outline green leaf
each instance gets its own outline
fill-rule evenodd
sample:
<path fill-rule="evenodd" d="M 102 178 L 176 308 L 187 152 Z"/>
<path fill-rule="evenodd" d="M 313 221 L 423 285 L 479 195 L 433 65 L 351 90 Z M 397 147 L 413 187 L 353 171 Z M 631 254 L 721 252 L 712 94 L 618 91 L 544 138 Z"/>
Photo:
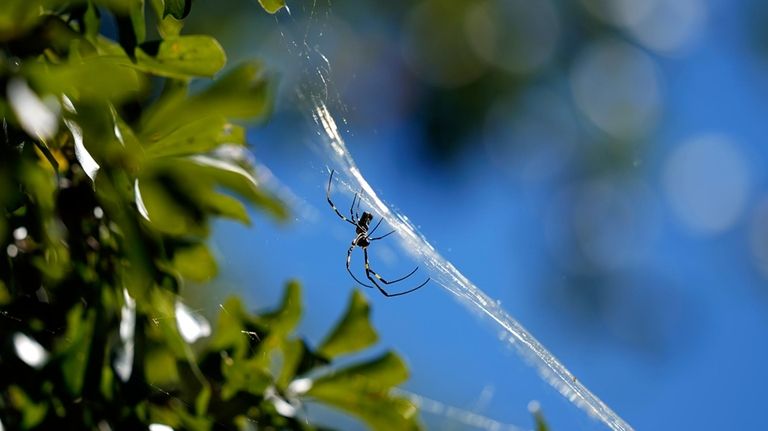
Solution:
<path fill-rule="evenodd" d="M 10 40 L 26 31 L 38 23 L 44 16 L 40 13 L 43 5 L 43 0 L 4 0 L 2 9 L 0 7 L 0 42 Z"/>
<path fill-rule="evenodd" d="M 540 409 L 536 408 L 532 413 L 534 417 L 535 427 L 535 431 L 549 431 L 550 429 Z"/>
<path fill-rule="evenodd" d="M 185 248 L 177 250 L 173 258 L 173 267 L 185 278 L 195 282 L 204 282 L 209 280 L 215 276 L 217 272 L 217 267 L 216 262 L 207 247 L 203 244 L 197 243 Z"/>
<path fill-rule="evenodd" d="M 264 366 L 263 360 L 260 358 L 253 359 L 243 359 L 231 361 L 223 361 L 222 374 L 225 378 L 225 382 L 222 386 L 221 393 L 222 398 L 226 400 L 232 398 L 239 392 L 246 392 L 258 395 L 262 395 L 266 389 L 272 382 L 272 377 L 268 370 Z"/>
<path fill-rule="evenodd" d="M 183 21 L 176 19 L 171 15 L 165 14 L 165 4 L 164 0 L 151 0 L 151 6 L 155 13 L 157 29 L 162 38 L 166 38 L 178 36 L 183 26 Z"/>
<path fill-rule="evenodd" d="M 357 289 L 353 291 L 346 311 L 343 317 L 337 324 L 333 330 L 321 344 L 317 352 L 329 358 L 345 354 L 356 352 L 372 345 L 379 339 L 369 320 L 370 308 L 365 296 Z"/>
<path fill-rule="evenodd" d="M 170 37 L 162 41 L 146 42 L 135 48 L 136 67 L 149 73 L 161 76 L 184 79 L 192 77 L 211 77 L 226 64 L 226 55 L 223 49 L 216 39 L 203 35 L 195 35 L 193 36 L 180 36 Z"/>
<path fill-rule="evenodd" d="M 196 172 L 200 175 L 207 175 L 219 185 L 228 189 L 247 199 L 260 208 L 279 220 L 286 220 L 288 216 L 287 210 L 281 202 L 266 192 L 260 187 L 252 174 L 236 164 L 206 156 L 197 156 L 191 159 L 196 166 L 187 168 L 189 172 Z"/>
<path fill-rule="evenodd" d="M 153 289 L 150 293 L 150 316 L 159 331 L 158 336 L 158 340 L 164 348 L 173 354 L 177 359 L 186 360 L 192 364 L 190 352 L 187 341 L 186 342 L 180 333 L 177 325 L 175 307 L 177 299 L 176 295 L 171 291 L 164 289 Z M 147 306 L 137 302 L 138 308 L 143 308 Z"/>
<path fill-rule="evenodd" d="M 287 284 L 283 298 L 277 310 L 263 314 L 259 318 L 259 322 L 268 327 L 271 333 L 287 334 L 294 329 L 300 319 L 302 310 L 301 301 L 301 287 L 298 281 L 293 280 Z"/>
<path fill-rule="evenodd" d="M 49 406 L 45 403 L 36 403 L 19 387 L 14 385 L 7 388 L 8 396 L 13 410 L 17 412 L 21 412 L 22 419 L 21 424 L 21 429 L 30 429 L 42 422 L 45 417 Z"/>
<path fill-rule="evenodd" d="M 374 430 L 415 430 L 420 429 L 417 417 L 417 409 L 409 400 L 390 394 L 390 388 L 406 380 L 408 376 L 407 368 L 400 358 L 392 352 L 387 352 L 383 356 L 362 364 L 355 365 L 315 380 L 307 395 L 345 411 L 363 421 Z"/>
<path fill-rule="evenodd" d="M 273 14 L 282 9 L 285 5 L 285 0 L 258 0 L 260 4 L 268 13 Z"/>
<path fill-rule="evenodd" d="M 96 4 L 102 7 L 107 9 L 111 12 L 118 15 L 128 15 L 133 4 L 137 0 L 91 0 Z M 56 0 L 59 1 L 68 1 L 66 0 Z"/>
<path fill-rule="evenodd" d="M 137 43 L 143 43 L 146 38 L 145 5 L 144 0 L 132 0 L 130 6 L 130 11 L 129 13 L 135 36 Z"/>
<path fill-rule="evenodd" d="M 223 144 L 245 145 L 245 129 L 231 124 L 223 117 L 207 117 L 184 125 L 162 138 L 153 143 L 148 139 L 146 153 L 149 157 L 155 157 L 188 155 L 208 152 Z"/>
<path fill-rule="evenodd" d="M 39 141 L 34 141 L 35 146 L 35 150 L 39 152 L 48 162 L 54 171 L 54 172 L 59 173 L 59 164 L 55 157 L 51 152 L 49 147 L 45 142 Z"/>
<path fill-rule="evenodd" d="M 143 363 L 144 361 L 144 374 L 147 381 L 151 384 L 159 386 L 172 386 L 177 384 L 180 379 L 177 362 L 178 353 L 176 354 L 169 349 L 159 347 L 150 349 L 144 354 Z"/>
<path fill-rule="evenodd" d="M 270 97 L 270 89 L 261 64 L 254 62 L 249 62 L 232 69 L 203 91 L 185 98 L 179 97 L 178 92 L 171 92 L 168 97 L 163 98 L 146 112 L 141 121 L 141 135 L 155 139 L 162 138 L 179 127 L 202 118 L 223 117 L 230 119 L 259 119 L 266 115 L 271 108 Z"/>
<path fill-rule="evenodd" d="M 22 165 L 22 169 L 23 175 L 21 181 L 30 197 L 37 205 L 39 209 L 43 211 L 47 214 L 54 210 L 56 202 L 55 203 L 57 189 L 56 178 L 38 164 L 30 161 L 25 161 Z"/>
<path fill-rule="evenodd" d="M 186 17 L 189 13 L 191 8 L 191 0 L 164 0 L 164 8 L 163 17 L 170 15 L 177 19 L 182 19 Z"/>
<path fill-rule="evenodd" d="M 81 303 L 70 310 L 67 316 L 66 335 L 60 340 L 61 344 L 57 345 L 55 351 L 56 356 L 60 358 L 62 375 L 67 388 L 72 396 L 76 397 L 81 395 L 88 360 L 90 344 L 92 340 L 95 318 L 94 310 L 85 313 Z"/>
<path fill-rule="evenodd" d="M 245 313 L 243 305 L 239 298 L 235 297 L 229 297 L 224 304 L 219 305 L 221 309 L 213 336 L 210 341 L 209 349 L 213 351 L 221 351 L 236 347 L 245 343 L 247 339 L 242 332 L 244 328 L 241 321 L 241 315 Z"/>
<path fill-rule="evenodd" d="M 92 42 L 96 40 L 99 34 L 100 20 L 96 8 L 92 2 L 88 2 L 88 6 L 86 12 L 84 16 L 85 34 L 88 39 Z"/>
<path fill-rule="evenodd" d="M 205 215 L 194 198 L 194 190 L 202 187 L 196 187 L 203 179 L 194 178 L 192 175 L 186 176 L 187 183 L 182 182 L 184 178 L 173 173 L 170 169 L 165 177 L 160 171 L 149 176 L 143 176 L 139 179 L 138 186 L 142 201 L 149 217 L 149 224 L 161 232 L 176 236 L 192 235 L 197 236 L 206 236 L 209 231 Z M 199 186 L 210 187 L 204 183 Z"/>
<path fill-rule="evenodd" d="M 5 285 L 1 279 L 0 282 L 0 305 L 4 305 L 8 304 L 11 300 L 11 297 L 6 286 Z M 3 230 L 1 229 L 0 229 L 1 232 Z"/>
<path fill-rule="evenodd" d="M 282 366 L 275 383 L 282 389 L 285 389 L 295 376 L 305 352 L 305 344 L 300 340 L 294 339 L 292 340 L 287 340 L 281 345 L 282 359 Z"/>
<path fill-rule="evenodd" d="M 121 154 L 125 169 L 134 174 L 144 159 L 144 151 L 136 135 L 131 127 L 122 119 L 113 106 L 109 106 L 112 119 L 112 133 L 115 137 L 123 150 Z"/>
<path fill-rule="evenodd" d="M 207 211 L 214 215 L 224 217 L 238 221 L 246 225 L 250 225 L 251 221 L 246 208 L 241 201 L 229 195 L 213 192 L 201 194 L 200 199 L 202 204 Z"/>
<path fill-rule="evenodd" d="M 195 399 L 195 411 L 197 415 L 201 416 L 207 411 L 210 401 L 212 393 L 209 385 L 204 385 L 202 389 L 199 393 Z"/>
<path fill-rule="evenodd" d="M 23 72 L 38 91 L 43 94 L 66 95 L 74 101 L 86 101 L 90 102 L 111 101 L 116 105 L 129 98 L 136 97 L 145 87 L 146 81 L 130 66 L 121 64 L 122 60 L 99 57 L 87 57 L 80 60 L 74 59 L 68 63 L 57 65 L 39 62 L 29 62 L 24 67 Z"/>
<path fill-rule="evenodd" d="M 241 202 L 229 196 L 216 192 L 221 188 L 228 189 L 253 203 L 279 219 L 285 219 L 287 213 L 281 203 L 261 189 L 249 173 L 235 164 L 223 161 L 207 156 L 196 156 L 192 158 L 155 158 L 146 160 L 139 175 L 138 186 L 149 220 L 149 224 L 161 232 L 176 236 L 192 235 L 205 236 L 209 232 L 208 219 L 212 216 L 224 216 L 249 224 L 248 214 Z"/>
<path fill-rule="evenodd" d="M 377 392 L 388 389 L 406 381 L 408 377 L 407 367 L 399 356 L 392 352 L 386 352 L 378 358 L 340 370 L 316 379 L 313 385 L 312 395 L 316 395 L 315 390 L 323 392 L 343 386 L 347 390 L 353 390 Z"/>
<path fill-rule="evenodd" d="M 249 340 L 258 342 L 261 340 L 260 335 L 256 335 L 254 341 L 249 336 L 249 334 L 263 334 L 263 331 L 256 327 L 255 319 L 246 311 L 240 299 L 236 297 L 230 297 L 220 306 L 221 310 L 218 319 L 216 329 L 210 341 L 209 350 L 216 351 L 233 350 L 235 358 L 242 357 L 251 352 L 249 348 Z"/>
<path fill-rule="evenodd" d="M 270 107 L 267 80 L 263 66 L 257 62 L 245 62 L 230 71 L 220 79 L 216 81 L 203 92 L 193 97 L 191 101 L 197 104 L 212 104 L 206 109 L 211 112 L 217 112 L 228 118 L 247 119 L 258 118 L 266 114 Z"/>

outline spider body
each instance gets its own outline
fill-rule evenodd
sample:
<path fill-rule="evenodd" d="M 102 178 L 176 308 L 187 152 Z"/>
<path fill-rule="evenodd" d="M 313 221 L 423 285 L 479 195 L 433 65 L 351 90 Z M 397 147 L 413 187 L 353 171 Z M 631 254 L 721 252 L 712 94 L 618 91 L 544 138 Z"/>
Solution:
<path fill-rule="evenodd" d="M 353 243 L 357 246 L 364 248 L 368 247 L 370 245 L 370 241 L 365 233 L 359 233 L 358 231 L 358 234 Z"/>
<path fill-rule="evenodd" d="M 356 228 L 356 232 L 358 235 L 363 234 L 367 234 L 369 227 L 370 223 L 373 219 L 373 215 L 367 212 L 363 212 L 362 216 L 360 218 L 357 222 Z"/>
<path fill-rule="evenodd" d="M 394 293 L 390 293 L 382 287 L 379 283 L 388 285 L 403 281 L 415 273 L 418 267 L 406 275 L 395 280 L 388 281 L 382 277 L 370 267 L 368 255 L 368 248 L 373 242 L 385 238 L 396 231 L 392 231 L 379 237 L 370 237 L 382 223 L 383 218 L 369 231 L 370 224 L 374 217 L 370 212 L 365 211 L 359 216 L 360 201 L 359 194 L 355 194 L 350 209 L 350 217 L 348 218 L 341 214 L 331 199 L 330 194 L 332 179 L 335 171 L 331 171 L 327 189 L 327 200 L 332 209 L 342 220 L 355 226 L 356 236 L 352 241 L 347 253 L 346 264 L 346 268 L 351 277 L 358 283 L 369 288 L 376 288 L 385 296 L 390 297 L 403 295 L 414 291 L 422 287 L 429 282 L 429 278 L 414 288 L 402 292 Z M 364 256 L 366 277 L 373 285 L 366 284 L 358 279 L 350 269 L 351 254 L 356 247 L 362 249 Z M 357 208 L 354 207 L 357 201 Z"/>

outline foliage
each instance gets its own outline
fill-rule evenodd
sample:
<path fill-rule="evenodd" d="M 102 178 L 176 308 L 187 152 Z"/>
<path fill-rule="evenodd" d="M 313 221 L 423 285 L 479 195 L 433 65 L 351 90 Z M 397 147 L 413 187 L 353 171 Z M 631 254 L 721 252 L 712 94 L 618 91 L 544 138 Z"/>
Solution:
<path fill-rule="evenodd" d="M 535 431 L 549 431 L 550 429 L 541 410 L 538 407 L 531 412 L 533 416 L 535 424 Z"/>
<path fill-rule="evenodd" d="M 360 352 L 378 339 L 368 320 L 368 304 L 355 291 L 346 314 L 316 350 L 292 334 L 301 314 L 299 283 L 289 283 L 283 304 L 275 311 L 258 315 L 247 312 L 236 298 L 224 304 L 216 330 L 205 345 L 197 340 L 211 333 L 207 322 L 181 302 L 178 295 L 185 281 L 207 281 L 216 274 L 216 263 L 205 244 L 212 218 L 224 217 L 250 224 L 245 202 L 281 221 L 288 217 L 284 205 L 259 186 L 247 161 L 244 121 L 262 121 L 270 111 L 271 80 L 257 61 L 224 69 L 227 57 L 218 42 L 208 35 L 182 35 L 183 20 L 190 12 L 191 0 L 5 0 L 0 8 L 0 203 L 5 216 L 0 222 L 0 316 L 0 364 L 0 420 L 9 429 L 140 429 L 156 423 L 182 429 L 308 428 L 297 408 L 302 399 L 318 401 L 353 414 L 374 429 L 418 429 L 414 405 L 388 391 L 408 378 L 404 363 L 393 353 L 339 369 L 331 362 L 341 355 Z M 283 6 L 279 0 L 261 1 L 271 14 Z M 192 80 L 213 77 L 212 83 L 191 88 Z"/>

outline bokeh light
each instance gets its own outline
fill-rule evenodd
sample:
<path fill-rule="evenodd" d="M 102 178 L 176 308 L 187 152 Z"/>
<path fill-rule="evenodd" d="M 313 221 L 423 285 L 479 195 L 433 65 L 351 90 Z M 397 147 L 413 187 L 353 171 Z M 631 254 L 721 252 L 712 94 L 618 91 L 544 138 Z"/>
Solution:
<path fill-rule="evenodd" d="M 714 234 L 725 230 L 733 226 L 741 216 L 746 204 L 750 187 L 750 178 L 749 167 L 745 157 L 735 142 L 724 136 L 705 135 L 695 137 L 685 142 L 671 153 L 664 166 L 663 179 L 664 188 L 671 208 L 682 223 L 693 232 L 704 234 Z"/>
<path fill-rule="evenodd" d="M 604 21 L 623 29 L 633 38 L 647 48 L 660 53 L 670 54 L 682 52 L 697 38 L 704 26 L 707 14 L 707 6 L 703 0 L 655 0 L 643 1 L 621 0 L 582 0 L 584 5 L 590 12 Z"/>
<path fill-rule="evenodd" d="M 612 137 L 619 139 L 628 139 L 637 138 L 654 126 L 659 117 L 662 105 L 661 82 L 655 65 L 648 55 L 626 43 L 615 40 L 602 40 L 590 46 L 581 54 L 571 72 L 571 87 L 576 104 L 594 125 Z"/>
<path fill-rule="evenodd" d="M 466 16 L 466 31 L 472 48 L 485 61 L 511 73 L 525 74 L 534 72 L 550 62 L 555 52 L 560 34 L 560 24 L 556 9 L 549 0 L 530 2 L 522 0 L 511 0 L 507 1 L 485 1 L 472 4 Z"/>

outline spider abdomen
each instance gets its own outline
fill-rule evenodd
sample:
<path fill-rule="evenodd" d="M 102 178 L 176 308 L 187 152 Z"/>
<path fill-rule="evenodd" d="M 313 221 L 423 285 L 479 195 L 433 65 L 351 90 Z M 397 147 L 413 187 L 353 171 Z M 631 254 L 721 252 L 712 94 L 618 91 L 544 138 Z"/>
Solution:
<path fill-rule="evenodd" d="M 356 245 L 362 248 L 368 247 L 370 244 L 370 242 L 367 236 L 362 235 L 356 240 Z"/>

